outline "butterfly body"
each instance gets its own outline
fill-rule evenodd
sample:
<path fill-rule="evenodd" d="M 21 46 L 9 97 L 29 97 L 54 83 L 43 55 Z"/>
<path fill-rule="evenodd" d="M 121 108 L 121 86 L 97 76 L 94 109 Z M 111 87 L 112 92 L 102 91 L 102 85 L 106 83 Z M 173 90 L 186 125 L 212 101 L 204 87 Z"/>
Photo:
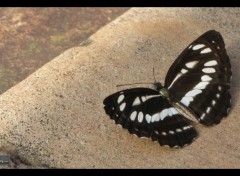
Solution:
<path fill-rule="evenodd" d="M 193 122 L 209 126 L 220 123 L 221 119 L 227 116 L 230 106 L 231 99 L 230 92 L 231 66 L 222 37 L 217 31 L 212 30 L 205 33 L 189 45 L 179 56 L 171 66 L 166 76 L 164 86 L 159 82 L 153 83 L 153 89 L 147 88 L 135 88 L 123 90 L 115 93 L 105 98 L 103 102 L 105 111 L 116 124 L 120 124 L 124 128 L 128 129 L 131 134 L 135 134 L 139 137 L 147 137 L 158 142 L 163 146 L 176 147 L 182 147 L 189 144 L 199 136 L 192 123 Z"/>
<path fill-rule="evenodd" d="M 196 120 L 196 115 L 190 110 L 192 109 L 187 108 L 183 103 L 179 102 L 174 102 L 174 100 L 172 100 L 172 97 L 167 88 L 163 87 L 161 83 L 159 82 L 155 82 L 153 85 L 153 89 L 159 92 L 160 95 L 165 99 L 167 99 L 170 104 L 179 112 L 185 116 L 183 117 L 185 117 L 189 120 L 193 122 L 199 123 L 198 122 L 198 120 Z"/>

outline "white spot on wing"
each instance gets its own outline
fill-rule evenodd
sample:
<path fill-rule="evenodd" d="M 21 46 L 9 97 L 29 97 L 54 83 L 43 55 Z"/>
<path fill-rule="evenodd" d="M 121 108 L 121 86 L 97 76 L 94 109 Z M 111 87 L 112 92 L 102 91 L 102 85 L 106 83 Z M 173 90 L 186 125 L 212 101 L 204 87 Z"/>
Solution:
<path fill-rule="evenodd" d="M 178 74 L 177 75 L 174 80 L 173 80 L 171 84 L 168 88 L 169 89 L 174 83 L 182 74 L 180 73 Z"/>
<path fill-rule="evenodd" d="M 151 119 L 151 116 L 148 114 L 146 114 L 146 119 L 147 123 L 150 123 Z"/>
<path fill-rule="evenodd" d="M 141 98 L 142 102 L 145 102 L 147 100 L 146 96 L 142 96 Z"/>
<path fill-rule="evenodd" d="M 158 121 L 159 121 L 160 118 L 159 113 L 156 113 L 153 115 L 152 116 L 151 122 Z"/>
<path fill-rule="evenodd" d="M 210 82 L 201 82 L 197 84 L 194 88 L 195 89 L 205 89 L 206 85 L 210 84 L 208 83 Z"/>
<path fill-rule="evenodd" d="M 217 103 L 216 102 L 215 100 L 212 100 L 212 104 L 213 106 Z"/>
<path fill-rule="evenodd" d="M 154 95 L 142 96 L 141 97 L 142 102 L 146 102 L 145 101 L 152 98 L 161 96 L 159 93 L 158 95 Z M 135 98 L 135 99 L 132 106 L 135 106 L 141 104 L 140 98 L 139 97 Z"/>
<path fill-rule="evenodd" d="M 190 49 L 191 49 L 192 45 L 191 45 L 187 48 Z"/>
<path fill-rule="evenodd" d="M 190 68 L 194 68 L 194 66 L 200 61 L 192 61 L 190 62 L 189 62 L 185 64 L 186 66 L 186 67 Z"/>
<path fill-rule="evenodd" d="M 181 69 L 181 73 L 184 74 L 188 72 L 189 71 L 185 69 Z"/>
<path fill-rule="evenodd" d="M 178 114 L 180 113 L 174 108 L 172 107 L 170 108 L 169 108 L 173 115 Z"/>
<path fill-rule="evenodd" d="M 167 117 L 169 114 L 169 109 L 165 109 L 161 111 L 160 114 L 160 119 L 162 120 L 166 119 L 164 118 Z"/>
<path fill-rule="evenodd" d="M 175 132 L 170 130 L 169 133 L 171 134 L 175 134 L 173 133 Z"/>
<path fill-rule="evenodd" d="M 130 118 L 133 122 L 135 120 L 137 113 L 137 111 L 133 111 L 130 116 Z"/>
<path fill-rule="evenodd" d="M 175 108 L 171 107 L 172 108 L 167 108 L 163 110 L 159 113 L 157 113 L 153 114 L 151 118 L 151 122 L 156 122 L 160 120 L 164 120 L 167 116 L 171 116 L 177 114 L 178 114 L 178 112 Z"/>
<path fill-rule="evenodd" d="M 168 116 L 172 116 L 173 115 L 171 110 L 172 109 L 168 108 Z"/>
<path fill-rule="evenodd" d="M 141 102 L 139 98 L 140 97 L 136 97 L 132 105 L 133 106 L 139 105 Z"/>
<path fill-rule="evenodd" d="M 181 100 L 180 102 L 184 104 L 184 105 L 188 107 L 191 101 L 193 101 L 193 98 L 191 97 L 186 97 L 184 96 Z"/>
<path fill-rule="evenodd" d="M 143 113 L 141 112 L 139 112 L 138 117 L 138 121 L 141 123 L 143 120 Z"/>
<path fill-rule="evenodd" d="M 197 95 L 198 94 L 202 93 L 202 90 L 194 89 L 190 91 L 184 96 L 186 97 L 191 96 L 189 97 L 193 97 Z"/>
<path fill-rule="evenodd" d="M 211 108 L 212 107 L 208 107 L 206 111 L 208 114 L 210 112 Z"/>
<path fill-rule="evenodd" d="M 212 60 L 207 62 L 203 65 L 206 66 L 213 66 L 217 65 L 217 61 L 216 60 Z"/>
<path fill-rule="evenodd" d="M 177 130 L 176 128 L 176 132 L 182 132 L 182 130 L 178 128 Z"/>
<path fill-rule="evenodd" d="M 118 105 L 124 98 L 124 95 L 122 93 L 118 98 L 117 103 L 118 101 Z"/>
<path fill-rule="evenodd" d="M 205 48 L 207 49 L 203 49 L 200 53 L 202 54 L 209 53 L 212 51 L 210 48 Z"/>
<path fill-rule="evenodd" d="M 203 113 L 200 118 L 202 121 L 204 119 L 206 114 L 204 113 Z"/>
<path fill-rule="evenodd" d="M 166 134 L 166 132 L 162 132 L 161 134 L 165 136 Z"/>
<path fill-rule="evenodd" d="M 201 78 L 202 81 L 211 81 L 213 79 L 211 77 L 207 75 L 203 75 Z"/>
<path fill-rule="evenodd" d="M 206 45 L 202 44 L 198 44 L 196 45 L 191 49 L 196 50 L 197 50 L 202 48 Z"/>
<path fill-rule="evenodd" d="M 221 91 L 222 89 L 222 87 L 220 86 L 218 86 L 218 90 Z"/>
<path fill-rule="evenodd" d="M 125 101 L 124 104 L 123 102 L 120 106 L 120 111 L 123 111 L 126 105 Z"/>
<path fill-rule="evenodd" d="M 219 98 L 220 98 L 220 94 L 216 94 L 216 97 Z"/>
<path fill-rule="evenodd" d="M 215 73 L 217 71 L 213 68 L 204 68 L 201 70 L 205 73 Z"/>
<path fill-rule="evenodd" d="M 227 115 L 229 113 L 230 109 L 229 107 L 227 110 Z"/>
<path fill-rule="evenodd" d="M 186 130 L 191 128 L 191 126 L 187 126 L 183 127 L 183 130 Z"/>
<path fill-rule="evenodd" d="M 149 95 L 144 97 L 147 99 L 145 101 L 152 98 L 162 96 L 160 95 Z M 143 97 L 142 96 L 142 98 L 143 98 Z"/>
<path fill-rule="evenodd" d="M 170 146 L 168 145 L 163 145 L 163 147 L 166 147 L 170 148 Z"/>

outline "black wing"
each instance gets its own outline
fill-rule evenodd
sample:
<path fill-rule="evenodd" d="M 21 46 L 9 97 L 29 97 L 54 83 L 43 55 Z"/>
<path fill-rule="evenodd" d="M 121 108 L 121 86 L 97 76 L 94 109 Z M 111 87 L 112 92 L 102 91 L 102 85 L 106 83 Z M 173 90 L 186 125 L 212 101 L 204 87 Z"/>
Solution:
<path fill-rule="evenodd" d="M 109 96 L 103 102 L 105 106 L 104 108 L 107 114 L 114 120 L 116 124 L 121 124 L 123 128 L 126 128 L 131 134 L 135 134 L 139 137 L 150 137 L 154 141 L 158 141 L 162 145 L 166 145 L 172 147 L 182 147 L 190 143 L 197 137 L 197 133 L 195 129 L 182 115 L 178 113 L 175 108 L 170 105 L 167 100 L 160 96 L 158 92 L 154 90 L 146 88 L 134 88 L 120 91 Z"/>
<path fill-rule="evenodd" d="M 187 47 L 175 61 L 170 68 L 165 79 L 165 87 L 168 88 L 175 102 L 181 102 L 195 113 L 199 122 L 205 125 L 209 125 L 218 124 L 223 117 L 227 116 L 230 106 L 231 101 L 230 90 L 230 80 L 232 75 L 230 62 L 225 47 L 223 39 L 220 33 L 213 30 L 210 30 L 202 35 Z"/>

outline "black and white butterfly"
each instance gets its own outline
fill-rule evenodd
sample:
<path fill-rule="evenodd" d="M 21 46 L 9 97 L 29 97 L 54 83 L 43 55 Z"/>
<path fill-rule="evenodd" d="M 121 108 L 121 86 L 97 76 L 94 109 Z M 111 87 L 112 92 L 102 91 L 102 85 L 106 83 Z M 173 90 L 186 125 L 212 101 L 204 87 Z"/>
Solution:
<path fill-rule="evenodd" d="M 159 142 L 161 146 L 178 147 L 182 147 L 187 145 L 197 138 L 198 134 L 196 130 L 192 125 L 194 121 L 209 126 L 220 123 L 221 119 L 227 116 L 231 105 L 230 86 L 230 80 L 232 76 L 230 61 L 226 51 L 224 42 L 220 33 L 214 30 L 210 30 L 199 37 L 186 48 L 175 61 L 170 68 L 166 76 L 164 86 L 158 82 L 154 82 L 154 89 L 146 88 L 135 88 L 123 90 L 115 93 L 105 98 L 103 102 L 105 111 L 116 124 L 120 124 L 124 128 L 128 129 L 131 134 L 135 134 L 139 137 L 147 137 L 155 141 Z"/>

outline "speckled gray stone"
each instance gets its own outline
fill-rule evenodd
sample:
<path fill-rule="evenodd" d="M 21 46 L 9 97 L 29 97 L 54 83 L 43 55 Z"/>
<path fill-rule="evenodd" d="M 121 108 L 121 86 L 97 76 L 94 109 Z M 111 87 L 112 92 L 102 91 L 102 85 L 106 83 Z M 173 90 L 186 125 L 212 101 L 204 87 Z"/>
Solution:
<path fill-rule="evenodd" d="M 133 8 L 123 15 L 100 30 L 79 46 L 68 50 L 38 70 L 26 79 L 0 96 L 0 150 L 16 155 L 23 161 L 35 167 L 74 168 L 240 168 L 240 144 L 239 129 L 240 123 L 238 114 L 240 114 L 239 97 L 240 64 L 239 60 L 240 40 L 240 8 Z M 226 44 L 226 48 L 231 60 L 233 74 L 231 94 L 233 107 L 228 117 L 218 125 L 213 127 L 196 126 L 201 136 L 189 146 L 182 149 L 170 149 L 162 147 L 150 140 L 141 139 L 129 134 L 127 130 L 120 128 L 104 113 L 102 101 L 105 97 L 114 92 L 125 87 L 115 88 L 119 84 L 141 82 L 153 82 L 152 70 L 154 66 L 157 80 L 163 82 L 168 69 L 175 59 L 187 45 L 203 33 L 213 28 L 223 35 Z"/>

